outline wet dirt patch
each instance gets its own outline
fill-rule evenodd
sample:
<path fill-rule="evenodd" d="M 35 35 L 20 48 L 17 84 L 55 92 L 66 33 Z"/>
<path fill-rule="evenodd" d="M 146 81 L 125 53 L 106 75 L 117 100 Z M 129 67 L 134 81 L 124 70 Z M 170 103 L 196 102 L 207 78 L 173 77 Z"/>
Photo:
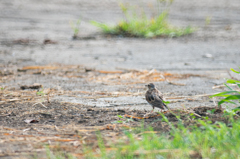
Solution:
<path fill-rule="evenodd" d="M 43 102 L 44 108 L 42 105 L 31 102 L 18 102 L 10 103 L 11 102 L 0 105 L 0 126 L 1 142 L 0 146 L 2 150 L 0 156 L 30 156 L 42 154 L 46 154 L 46 149 L 45 145 L 47 144 L 52 151 L 62 151 L 69 152 L 78 157 L 83 157 L 83 143 L 86 145 L 91 146 L 93 150 L 98 149 L 98 135 L 100 133 L 104 141 L 108 144 L 109 141 L 117 140 L 123 136 L 125 130 L 138 132 L 138 127 L 144 125 L 147 129 L 150 125 L 156 131 L 160 133 L 165 132 L 167 133 L 170 129 L 169 125 L 163 119 L 162 115 L 157 112 L 150 113 L 150 111 L 108 108 L 102 108 L 85 106 L 80 104 L 53 102 Z M 207 116 L 212 122 L 218 121 L 227 122 L 227 119 L 223 117 L 223 110 L 218 108 L 206 107 L 199 107 L 192 109 L 174 109 L 169 112 L 163 112 L 168 121 L 175 125 L 179 122 L 177 117 L 178 115 L 186 127 L 195 123 L 195 119 L 203 119 Z M 25 122 L 27 121 L 35 121 L 33 122 Z"/>
<path fill-rule="evenodd" d="M 104 109 L 85 107 L 82 105 L 76 105 L 65 103 L 51 102 L 53 103 L 34 103 L 10 103 L 2 105 L 2 111 L 1 109 L 2 116 L 1 121 L 1 125 L 5 126 L 14 127 L 21 127 L 28 126 L 28 123 L 24 122 L 27 119 L 34 119 L 39 121 L 38 124 L 44 124 L 58 126 L 63 126 L 72 124 L 82 126 L 100 126 L 111 123 L 115 119 L 118 114 L 124 115 L 125 110 L 116 110 Z M 42 105 L 40 104 L 44 104 L 44 108 Z"/>

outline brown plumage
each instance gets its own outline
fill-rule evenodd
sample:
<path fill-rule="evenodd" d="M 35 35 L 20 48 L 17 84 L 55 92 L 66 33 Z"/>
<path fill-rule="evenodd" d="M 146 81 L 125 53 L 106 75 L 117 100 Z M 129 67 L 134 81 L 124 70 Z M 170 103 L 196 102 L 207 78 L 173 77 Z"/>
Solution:
<path fill-rule="evenodd" d="M 145 95 L 147 101 L 153 108 L 153 110 L 156 106 L 157 107 L 161 109 L 164 109 L 164 107 L 168 109 L 168 108 L 163 102 L 163 97 L 162 93 L 158 90 L 156 88 L 154 84 L 152 83 L 148 83 L 150 84 L 146 85 L 148 88 L 148 90 Z"/>

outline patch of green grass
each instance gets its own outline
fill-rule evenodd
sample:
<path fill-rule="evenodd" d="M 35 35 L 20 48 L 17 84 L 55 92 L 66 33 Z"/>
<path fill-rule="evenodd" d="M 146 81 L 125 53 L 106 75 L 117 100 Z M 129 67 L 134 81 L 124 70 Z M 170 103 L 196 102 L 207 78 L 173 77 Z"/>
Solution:
<path fill-rule="evenodd" d="M 76 39 L 79 33 L 79 28 L 81 23 L 81 19 L 78 19 L 76 23 L 77 24 L 73 24 L 72 20 L 71 22 L 70 20 L 70 25 L 72 29 L 74 34 L 73 35 L 73 39 Z"/>
<path fill-rule="evenodd" d="M 44 96 L 46 94 L 42 91 L 45 89 L 41 88 L 41 90 L 39 90 L 36 94 L 40 96 Z"/>
<path fill-rule="evenodd" d="M 118 123 L 126 123 L 134 121 L 133 120 L 131 117 L 130 119 L 122 116 L 121 115 L 117 115 L 118 117 L 122 119 L 123 120 L 120 120 L 112 122 L 113 124 Z"/>
<path fill-rule="evenodd" d="M 238 88 L 239 90 L 240 88 L 240 81 L 232 79 L 228 79 L 224 85 L 230 90 L 228 91 L 223 92 L 210 96 L 213 97 L 223 97 L 225 98 L 218 102 L 218 104 L 219 106 L 224 103 L 230 103 L 235 105 L 239 107 L 240 107 L 240 91 L 236 89 L 235 91 L 232 87 L 231 87 L 226 84 L 235 84 Z M 240 74 L 240 71 L 237 71 L 231 68 L 231 71 L 235 73 Z"/>
<path fill-rule="evenodd" d="M 77 158 L 70 154 L 63 151 L 61 151 L 54 153 L 50 150 L 48 146 L 45 147 L 46 151 L 46 154 L 48 159 L 67 159 L 65 158 L 70 159 L 77 159 Z"/>
<path fill-rule="evenodd" d="M 189 127 L 185 127 L 181 121 L 175 126 L 170 122 L 168 121 L 167 117 L 163 116 L 164 122 L 168 124 L 171 128 L 169 133 L 165 133 L 161 132 L 156 133 L 152 128 L 144 129 L 144 127 L 140 128 L 142 132 L 126 131 L 124 136 L 119 139 L 113 138 L 112 144 L 106 144 L 101 136 L 100 132 L 97 132 L 98 140 L 97 139 L 99 150 L 91 150 L 90 146 L 86 152 L 85 150 L 85 158 L 99 158 L 106 159 L 104 158 L 129 159 L 135 158 L 142 159 L 154 159 L 158 158 L 165 159 L 182 158 L 186 159 L 191 158 L 205 158 L 214 159 L 218 158 L 225 159 L 231 159 L 240 158 L 239 152 L 240 148 L 240 130 L 239 132 L 240 124 L 240 120 L 232 120 L 231 123 L 226 124 L 222 122 L 216 122 L 214 123 L 206 118 L 207 119 L 196 120 L 196 123 Z M 76 158 L 71 155 L 63 152 L 55 153 L 52 152 L 46 147 L 48 159 L 49 158 L 59 159 L 64 158 Z"/>
<path fill-rule="evenodd" d="M 125 20 L 121 20 L 117 25 L 113 26 L 111 26 L 107 24 L 97 22 L 92 20 L 92 24 L 102 29 L 102 31 L 106 34 L 119 35 L 131 37 L 139 37 L 150 38 L 163 36 L 170 37 L 178 37 L 184 35 L 186 35 L 192 33 L 195 29 L 189 26 L 185 28 L 181 28 L 170 25 L 167 20 L 168 18 L 168 9 L 166 9 L 157 15 L 151 18 L 147 17 L 146 13 L 145 13 L 142 8 L 137 10 L 142 10 L 140 14 L 138 14 L 135 8 L 130 6 L 127 7 L 127 5 L 120 4 L 121 9 L 125 16 Z M 156 1 L 159 5 L 162 1 Z M 173 1 L 169 1 L 169 7 L 172 2 Z M 168 0 L 164 0 L 164 2 L 166 1 Z"/>
<path fill-rule="evenodd" d="M 240 142 L 240 130 L 239 132 L 240 124 L 240 120 L 236 121 L 232 121 L 231 127 L 227 124 L 220 122 L 213 123 L 209 120 L 197 120 L 196 124 L 190 127 L 185 127 L 179 120 L 179 124 L 175 127 L 165 117 L 165 121 L 170 125 L 171 129 L 168 134 L 164 133 L 156 134 L 151 127 L 148 131 L 144 130 L 143 129 L 141 135 L 132 132 L 126 131 L 125 134 L 125 138 L 113 143 L 115 144 L 111 147 L 112 151 L 108 152 L 105 150 L 107 150 L 103 144 L 102 140 L 99 140 L 101 146 L 99 146 L 101 151 L 99 158 L 117 158 L 121 159 L 130 158 L 128 159 L 137 158 L 147 159 L 164 158 L 207 158 L 211 159 L 220 158 L 239 158 Z M 91 158 L 95 158 L 92 155 Z"/>
<path fill-rule="evenodd" d="M 205 19 L 205 24 L 206 26 L 210 24 L 212 17 L 211 16 L 207 16 Z"/>

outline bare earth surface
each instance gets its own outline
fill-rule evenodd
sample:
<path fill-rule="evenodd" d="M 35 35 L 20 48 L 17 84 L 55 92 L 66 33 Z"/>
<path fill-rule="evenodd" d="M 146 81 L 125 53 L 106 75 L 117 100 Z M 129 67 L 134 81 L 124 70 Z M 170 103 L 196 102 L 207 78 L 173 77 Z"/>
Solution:
<path fill-rule="evenodd" d="M 178 38 L 170 38 L 150 39 L 103 36 L 98 29 L 90 24 L 91 20 L 113 24 L 119 21 L 123 16 L 117 1 L 92 1 L 78 0 L 66 1 L 62 0 L 48 1 L 31 0 L 27 1 L 8 1 L 0 0 L 0 7 L 0 131 L 1 135 L 0 148 L 0 156 L 8 158 L 32 157 L 36 154 L 46 154 L 44 145 L 49 144 L 51 149 L 57 148 L 59 142 L 61 150 L 69 152 L 74 152 L 77 157 L 81 158 L 81 144 L 85 142 L 90 144 L 97 149 L 95 131 L 99 130 L 105 134 L 105 139 L 121 136 L 120 129 L 125 128 L 129 129 L 140 124 L 142 119 L 145 119 L 146 125 L 152 125 L 156 130 L 167 131 L 167 127 L 157 122 L 152 123 L 162 118 L 155 113 L 149 113 L 152 107 L 145 102 L 144 95 L 146 89 L 144 85 L 150 82 L 154 82 L 164 95 L 166 100 L 171 102 L 168 106 L 173 109 L 186 109 L 188 113 L 192 110 L 202 106 L 215 107 L 218 99 L 210 99 L 209 95 L 223 91 L 222 83 L 233 74 L 228 73 L 229 68 L 237 68 L 240 64 L 240 18 L 239 14 L 240 0 L 219 0 L 190 1 L 178 0 L 174 1 L 169 14 L 169 22 L 177 26 L 192 26 L 198 29 L 191 35 Z M 82 18 L 78 40 L 72 40 L 73 31 L 70 26 L 70 20 L 75 24 L 78 18 Z M 142 4 L 150 15 L 152 11 L 151 6 L 156 5 L 155 1 L 149 1 Z M 21 86 L 30 86 L 36 83 L 41 84 L 43 88 L 21 90 Z M 210 23 L 206 26 L 206 18 L 211 18 Z M 168 117 L 174 121 L 175 117 L 169 113 Z M 130 3 L 138 5 L 139 1 L 134 1 Z M 199 113 L 207 111 L 204 107 Z M 219 109 L 216 116 L 222 113 Z M 135 121 L 127 121 L 132 117 Z M 125 116 L 122 120 L 118 115 Z M 120 120 L 125 122 L 116 123 Z M 27 123 L 32 121 L 37 123 Z"/>

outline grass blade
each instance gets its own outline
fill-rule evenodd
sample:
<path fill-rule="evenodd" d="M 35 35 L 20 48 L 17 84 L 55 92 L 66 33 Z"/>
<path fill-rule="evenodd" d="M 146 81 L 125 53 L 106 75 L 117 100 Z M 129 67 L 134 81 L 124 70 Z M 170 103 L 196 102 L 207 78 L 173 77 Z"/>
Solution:
<path fill-rule="evenodd" d="M 232 91 L 234 90 L 225 83 L 224 84 L 225 86 Z"/>
<path fill-rule="evenodd" d="M 228 78 L 227 83 L 232 84 L 239 84 L 240 82 L 240 81 L 235 80 L 231 79 L 229 79 Z"/>
<path fill-rule="evenodd" d="M 235 102 L 229 101 L 232 100 L 240 100 L 240 95 L 231 95 L 227 97 L 228 98 L 223 99 L 217 103 L 219 104 L 217 105 L 220 105 L 225 102 L 226 102 L 237 105 Z"/>
<path fill-rule="evenodd" d="M 232 93 L 240 93 L 237 91 L 226 91 L 224 92 L 223 92 L 210 96 L 210 98 L 218 96 L 220 96 L 227 97 L 225 96 L 224 95 Z"/>
<path fill-rule="evenodd" d="M 235 70 L 232 68 L 230 68 L 230 70 L 236 73 L 240 74 L 240 72 Z"/>

